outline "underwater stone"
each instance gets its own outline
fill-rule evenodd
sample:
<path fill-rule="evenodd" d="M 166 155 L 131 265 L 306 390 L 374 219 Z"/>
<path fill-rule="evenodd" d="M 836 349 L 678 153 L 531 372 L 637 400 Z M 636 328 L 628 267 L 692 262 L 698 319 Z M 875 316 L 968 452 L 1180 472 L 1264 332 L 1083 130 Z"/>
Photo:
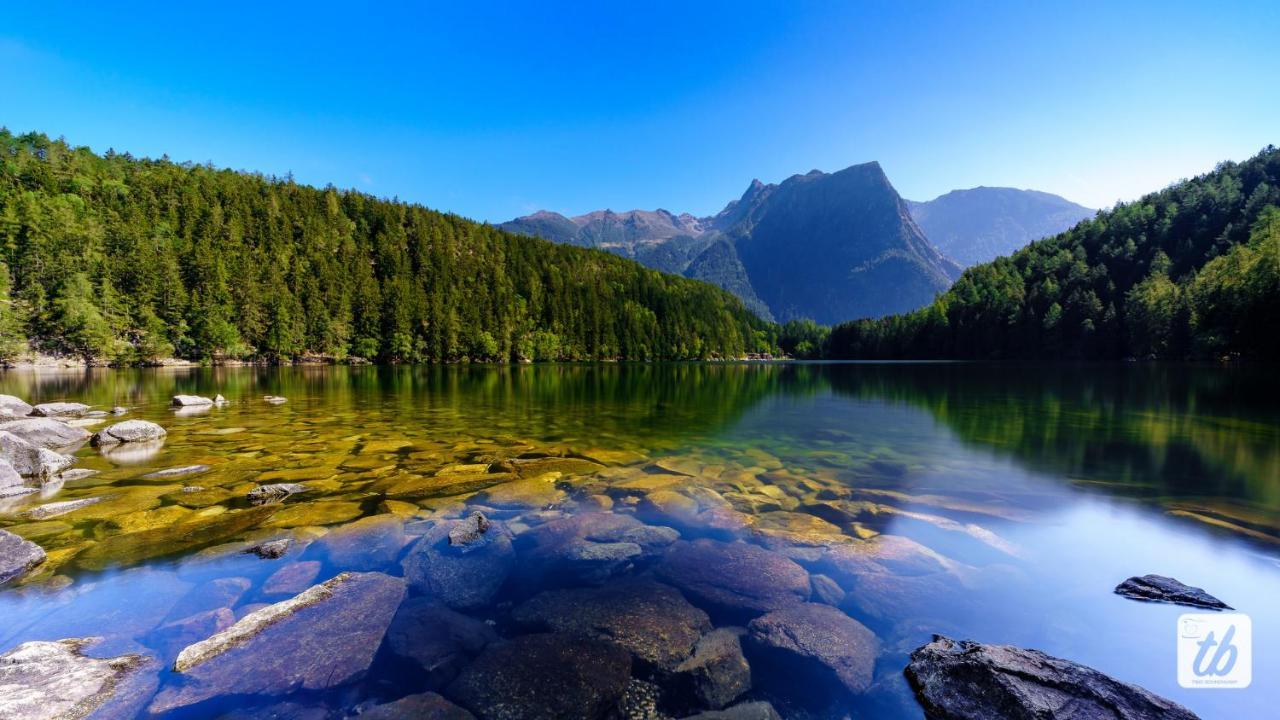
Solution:
<path fill-rule="evenodd" d="M 722 710 L 709 711 L 686 717 L 680 720 L 782 720 L 771 704 L 763 701 L 744 703 Z"/>
<path fill-rule="evenodd" d="M 677 684 L 686 686 L 690 695 L 701 705 L 712 708 L 722 708 L 752 687 L 751 669 L 743 654 L 740 638 L 746 632 L 744 628 L 728 627 L 714 630 L 703 636 L 695 645 L 692 655 L 676 667 Z"/>
<path fill-rule="evenodd" d="M 304 485 L 296 483 L 275 483 L 256 487 L 247 494 L 247 498 L 251 503 L 260 504 L 275 502 L 280 502 L 291 495 L 305 492 L 309 489 Z"/>
<path fill-rule="evenodd" d="M 262 592 L 269 595 L 294 594 L 302 591 L 311 585 L 319 575 L 321 568 L 321 563 L 317 561 L 302 561 L 288 564 L 280 568 L 265 580 L 262 587 Z"/>
<path fill-rule="evenodd" d="M 416 597 L 404 602 L 397 612 L 387 632 L 387 643 L 392 652 L 398 656 L 415 663 L 427 674 L 433 684 L 448 682 L 473 657 L 498 638 L 496 632 L 486 623 L 454 611 L 435 599 L 427 597 Z"/>
<path fill-rule="evenodd" d="M 629 684 L 631 660 L 626 650 L 606 642 L 557 634 L 531 634 L 491 645 L 449 685 L 444 693 L 485 720 L 559 720 L 565 718 L 597 720 L 607 717 L 618 706 Z"/>
<path fill-rule="evenodd" d="M 1118 720 L 1196 720 L 1197 716 L 1185 708 L 1137 686 L 1119 681 L 1091 668 L 1035 650 L 957 640 L 935 634 L 933 641 L 913 651 L 905 673 L 928 717 L 943 720 L 985 720 L 989 718 L 1040 718 L 1056 720 L 1103 718 Z"/>
<path fill-rule="evenodd" d="M 846 689 L 853 693 L 864 692 L 872 684 L 875 661 L 880 649 L 879 639 L 869 629 L 839 610 L 827 605 L 812 603 L 801 603 L 777 610 L 755 619 L 748 626 L 751 642 L 801 660 L 815 662 L 829 669 Z"/>
<path fill-rule="evenodd" d="M 287 538 L 257 544 L 243 550 L 244 553 L 257 555 L 260 559 L 278 559 L 286 554 L 291 544 L 291 540 Z"/>
<path fill-rule="evenodd" d="M 809 574 L 792 560 L 758 546 L 740 542 L 730 543 L 701 539 L 693 542 L 679 541 L 671 546 L 655 569 L 658 576 L 683 591 L 695 601 L 733 611 L 755 614 L 766 612 L 807 600 L 810 593 Z"/>
<path fill-rule="evenodd" d="M 393 702 L 374 706 L 363 712 L 358 717 L 362 720 L 475 720 L 475 715 L 455 705 L 436 693 L 427 692 L 402 698 Z"/>
<path fill-rule="evenodd" d="M 225 513 L 148 530 L 111 536 L 88 548 L 76 557 L 77 564 L 86 569 L 99 570 L 116 565 L 126 565 L 203 546 L 240 533 L 270 518 L 277 508 L 263 507 Z"/>
<path fill-rule="evenodd" d="M 487 604 L 506 580 L 516 563 L 516 557 L 509 530 L 499 521 L 491 521 L 488 529 L 476 540 L 460 546 L 453 546 L 450 541 L 450 533 L 465 526 L 470 520 L 441 521 L 425 533 L 412 547 L 402 563 L 406 579 L 411 587 L 439 598 L 452 607 L 459 609 L 479 607 Z"/>
<path fill-rule="evenodd" d="M 367 570 L 382 569 L 394 563 L 405 543 L 406 538 L 401 519 L 392 515 L 377 515 L 363 518 L 336 528 L 315 543 L 314 548 L 328 557 L 330 564 L 340 570 Z"/>
<path fill-rule="evenodd" d="M 1114 592 L 1123 596 L 1138 600 L 1169 603 L 1216 610 L 1228 610 L 1232 608 L 1200 588 L 1186 585 L 1175 579 L 1158 575 L 1151 574 L 1139 577 L 1131 577 L 1116 587 Z"/>

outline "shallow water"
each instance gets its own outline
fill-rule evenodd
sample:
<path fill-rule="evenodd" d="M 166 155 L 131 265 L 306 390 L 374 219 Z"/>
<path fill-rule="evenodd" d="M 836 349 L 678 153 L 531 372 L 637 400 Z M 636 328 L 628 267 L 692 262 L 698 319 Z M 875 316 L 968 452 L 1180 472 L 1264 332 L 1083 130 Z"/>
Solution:
<path fill-rule="evenodd" d="M 406 547 L 378 569 L 398 577 L 410 544 L 435 521 L 460 517 L 479 507 L 511 529 L 518 557 L 528 552 L 539 527 L 579 514 L 607 512 L 677 529 L 683 538 L 743 539 L 792 558 L 812 574 L 832 574 L 847 595 L 839 608 L 875 632 L 880 644 L 873 685 L 863 693 L 846 693 L 818 668 L 749 654 L 755 687 L 741 699 L 768 699 L 786 717 L 921 717 L 901 674 L 909 653 L 933 634 L 1030 647 L 1086 664 L 1181 703 L 1205 717 L 1267 717 L 1280 698 L 1280 421 L 1280 389 L 1265 369 L 1202 367 L 996 367 L 938 364 L 672 365 L 219 369 L 0 374 L 0 391 L 35 403 L 62 400 L 132 408 L 128 418 L 153 420 L 169 430 L 162 446 L 77 450 L 77 467 L 102 471 L 0 505 L 0 526 L 40 543 L 50 557 L 37 573 L 0 591 L 0 654 L 25 641 L 101 635 L 89 654 L 149 653 L 169 665 L 185 642 L 157 630 L 212 579 L 244 578 L 248 585 L 228 606 L 236 616 L 291 593 L 268 592 L 267 578 L 289 563 L 318 560 L 317 583 L 344 569 L 317 548 L 324 534 L 362 517 L 391 513 L 406 522 Z M 1111 592 L 1122 579 L 1151 572 L 1204 588 L 1253 618 L 1253 685 L 1245 690 L 1184 690 L 1177 685 L 1174 638 L 1179 606 L 1134 602 Z M 333 715 L 427 689 L 442 690 L 470 657 L 428 674 L 383 646 L 363 679 L 292 698 Z M 537 629 L 515 619 L 520 604 L 549 587 L 617 584 L 661 565 L 661 549 L 589 577 L 539 576 L 530 553 L 490 600 L 464 611 L 506 638 Z M 497 492 L 503 485 L 434 497 L 402 491 L 424 477 L 471 473 L 449 465 L 481 465 L 485 474 L 532 468 L 520 459 L 561 456 L 600 460 L 563 466 L 533 492 Z M 908 537 L 919 555 L 871 579 L 832 571 L 823 548 L 879 542 L 886 537 Z M 245 493 L 264 482 L 299 482 L 309 487 L 246 526 L 214 521 L 250 510 Z M 219 697 L 169 714 L 196 718 L 277 703 L 280 697 Z M 227 396 L 230 405 L 185 415 L 167 407 L 175 393 Z M 105 496 L 97 505 L 37 521 L 23 515 L 43 503 Z M 285 536 L 296 540 L 288 556 L 268 561 L 241 552 L 251 543 Z M 704 607 L 715 625 L 744 624 L 750 616 L 711 604 Z M 215 529 L 171 541 L 155 529 L 191 523 Z M 158 469 L 207 464 L 194 475 L 146 478 Z M 161 691 L 185 681 L 168 669 L 160 677 Z M 636 664 L 632 672 L 662 684 L 666 677 Z M 262 401 L 268 393 L 289 398 L 282 406 Z M 925 574 L 915 560 L 940 557 L 930 568 Z"/>

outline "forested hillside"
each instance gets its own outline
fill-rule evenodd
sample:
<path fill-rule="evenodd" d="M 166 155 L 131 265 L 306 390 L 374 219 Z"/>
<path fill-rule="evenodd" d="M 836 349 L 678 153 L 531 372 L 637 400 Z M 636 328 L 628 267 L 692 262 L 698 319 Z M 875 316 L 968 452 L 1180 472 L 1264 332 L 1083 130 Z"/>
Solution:
<path fill-rule="evenodd" d="M 736 297 L 705 284 L 653 271 L 614 255 L 513 235 L 459 217 L 349 191 L 298 185 L 289 178 L 275 178 L 112 153 L 101 156 L 34 133 L 19 136 L 0 129 L 0 360 L 29 351 L 117 362 L 146 362 L 159 358 L 288 360 L 311 354 L 396 361 L 706 358 L 772 349 L 774 328 L 750 314 Z"/>
<path fill-rule="evenodd" d="M 925 309 L 878 320 L 859 320 L 834 327 L 824 353 L 833 358 L 1074 358 L 1093 359 L 1146 358 L 1280 358 L 1280 221 L 1280 151 L 1270 146 L 1246 162 L 1222 164 L 1212 172 L 1107 211 L 1055 237 L 1035 243 L 1009 257 L 967 269 L 953 287 Z"/>

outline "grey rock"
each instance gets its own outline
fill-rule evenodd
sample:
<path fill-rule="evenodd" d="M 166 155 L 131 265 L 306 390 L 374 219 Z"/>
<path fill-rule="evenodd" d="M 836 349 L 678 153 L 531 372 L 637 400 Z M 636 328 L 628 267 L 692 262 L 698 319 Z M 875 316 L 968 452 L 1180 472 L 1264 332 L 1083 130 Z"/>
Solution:
<path fill-rule="evenodd" d="M 25 575 L 45 561 L 46 555 L 43 549 L 38 545 L 10 532 L 0 529 L 0 585 L 21 577 Z"/>
<path fill-rule="evenodd" d="M 703 634 L 711 629 L 711 623 L 706 613 L 692 605 L 673 587 L 642 578 L 627 578 L 596 588 L 580 588 L 547 591 L 534 597 L 515 609 L 512 618 L 526 626 L 609 641 L 624 648 L 645 665 L 664 672 L 671 672 L 688 657 Z"/>
<path fill-rule="evenodd" d="M 450 609 L 442 603 L 427 597 L 417 597 L 404 602 L 396 613 L 387 634 L 387 643 L 393 653 L 418 665 L 429 677 L 433 684 L 449 682 L 468 661 L 498 639 L 496 632 L 487 624 Z"/>
<path fill-rule="evenodd" d="M 31 477 L 44 481 L 51 479 L 74 462 L 73 458 L 61 455 L 51 450 L 41 447 L 7 431 L 0 430 L 0 458 L 6 460 L 12 468 L 22 476 Z"/>
<path fill-rule="evenodd" d="M 695 646 L 692 655 L 675 668 L 679 682 L 688 688 L 689 693 L 700 706 L 721 709 L 752 687 L 751 669 L 743 654 L 740 638 L 746 631 L 741 628 L 720 628 L 704 635 Z"/>
<path fill-rule="evenodd" d="M 90 406 L 80 403 L 64 402 L 41 403 L 33 407 L 29 414 L 38 417 L 79 417 L 84 415 L 90 410 Z"/>
<path fill-rule="evenodd" d="M 1138 600 L 1169 603 L 1216 610 L 1229 610 L 1233 608 L 1199 588 L 1186 585 L 1173 578 L 1151 574 L 1139 577 L 1131 577 L 1115 587 L 1115 593 Z"/>
<path fill-rule="evenodd" d="M 171 400 L 171 406 L 176 407 L 210 406 L 214 404 L 214 400 L 203 396 L 185 395 L 174 395 Z"/>
<path fill-rule="evenodd" d="M 72 512 L 98 503 L 111 496 L 104 495 L 80 499 L 47 503 L 22 512 L 23 517 L 33 520 L 43 520 L 67 514 Z"/>
<path fill-rule="evenodd" d="M 107 427 L 93 435 L 90 442 L 94 446 L 109 445 L 130 442 L 140 442 L 160 440 L 166 437 L 167 431 L 158 424 L 143 420 L 127 420 Z"/>
<path fill-rule="evenodd" d="M 224 406 L 229 403 L 224 396 L 220 394 L 216 394 L 213 400 L 213 404 L 220 407 Z"/>
<path fill-rule="evenodd" d="M 117 416 L 126 414 L 130 411 L 127 408 L 120 406 L 115 406 L 110 411 L 112 415 L 117 415 Z"/>
<path fill-rule="evenodd" d="M 451 528 L 448 535 L 450 545 L 459 547 L 469 545 L 480 540 L 490 527 L 490 521 L 480 512 L 474 512 L 459 524 Z"/>
<path fill-rule="evenodd" d="M 264 401 L 270 404 L 277 405 L 283 404 L 287 402 L 287 398 L 281 396 L 267 395 L 263 397 Z"/>
<path fill-rule="evenodd" d="M 157 685 L 156 663 L 145 655 L 131 654 L 108 658 L 94 658 L 84 655 L 82 649 L 94 642 L 95 638 L 72 638 L 55 641 L 34 641 L 21 644 L 0 656 L 0 716 L 8 720 L 59 720 L 91 717 L 95 720 L 124 720 L 135 716 Z"/>
<path fill-rule="evenodd" d="M 365 674 L 404 595 L 403 581 L 380 573 L 343 573 L 290 599 L 255 611 L 236 622 L 233 626 L 182 650 L 173 666 L 181 681 L 159 692 L 149 709 L 155 714 L 189 706 L 217 696 L 230 694 L 285 695 L 302 690 L 325 690 L 357 679 Z"/>
<path fill-rule="evenodd" d="M 142 478 L 149 479 L 160 479 L 185 476 L 205 472 L 211 468 L 207 465 L 201 464 L 168 468 L 145 474 Z"/>
<path fill-rule="evenodd" d="M 914 651 L 905 672 L 928 718 L 940 720 L 983 720 L 996 717 L 1014 720 L 1194 720 L 1196 716 L 1185 708 L 1137 686 L 1118 681 L 1094 669 L 1035 650 L 957 640 L 935 635 L 933 641 Z"/>
<path fill-rule="evenodd" d="M 686 717 L 681 720 L 782 720 L 781 716 L 776 712 L 770 703 L 763 701 L 743 703 L 726 709 L 709 711 Z"/>
<path fill-rule="evenodd" d="M 90 437 L 90 433 L 83 428 L 75 427 L 51 418 L 32 417 L 4 422 L 0 422 L 0 431 L 11 434 L 37 447 L 48 449 L 62 449 L 77 445 Z"/>
<path fill-rule="evenodd" d="M 291 540 L 286 538 L 276 540 L 257 544 L 245 549 L 243 553 L 256 555 L 262 559 L 278 559 L 286 554 L 291 544 Z"/>
<path fill-rule="evenodd" d="M 729 543 L 700 539 L 693 542 L 679 541 L 671 546 L 655 569 L 656 575 L 683 591 L 695 601 L 739 613 L 754 614 L 774 610 L 807 600 L 810 593 L 809 574 L 792 560 L 758 546 L 741 542 Z"/>
<path fill-rule="evenodd" d="M 248 500 L 254 504 L 263 504 L 283 501 L 287 497 L 291 495 L 305 492 L 309 489 L 303 485 L 295 483 L 276 483 L 259 486 L 250 491 L 247 495 Z"/>
<path fill-rule="evenodd" d="M 310 586 L 319 575 L 321 568 L 321 563 L 317 561 L 301 561 L 286 564 L 277 570 L 265 580 L 262 586 L 262 592 L 267 595 L 294 594 L 301 592 Z"/>
<path fill-rule="evenodd" d="M 363 518 L 334 529 L 316 542 L 314 548 L 328 558 L 331 565 L 340 570 L 372 570 L 386 568 L 394 563 L 405 543 L 406 536 L 403 529 L 403 521 L 394 515 L 384 514 Z"/>
<path fill-rule="evenodd" d="M 631 657 L 624 649 L 606 642 L 558 634 L 532 634 L 491 645 L 450 684 L 444 694 L 485 720 L 556 720 L 567 718 L 598 720 L 609 716 L 618 707 L 629 684 Z"/>
<path fill-rule="evenodd" d="M 164 659 L 172 659 L 182 649 L 205 638 L 231 627 L 237 619 L 231 608 L 223 607 L 193 614 L 162 624 L 147 636 L 147 646 L 156 649 Z"/>
<path fill-rule="evenodd" d="M 500 521 L 491 521 L 487 530 L 474 541 L 458 546 L 451 544 L 450 535 L 467 524 L 469 520 L 441 521 L 425 533 L 412 547 L 402 563 L 406 580 L 416 590 L 436 596 L 453 608 L 466 609 L 487 605 L 506 580 L 517 562 L 509 531 Z"/>
<path fill-rule="evenodd" d="M 58 478 L 65 482 L 72 482 L 85 479 L 100 474 L 99 470 L 84 468 L 78 468 L 74 469 L 66 469 L 59 473 Z"/>
<path fill-rule="evenodd" d="M 869 629 L 839 610 L 827 605 L 801 602 L 772 612 L 751 621 L 748 627 L 751 641 L 763 647 L 818 664 L 829 669 L 846 689 L 853 693 L 864 692 L 872 683 L 875 663 L 880 647 L 878 639 Z"/>
<path fill-rule="evenodd" d="M 16 469 L 7 459 L 0 457 L 0 490 L 7 488 L 18 486 L 22 486 L 24 481 Z"/>
<path fill-rule="evenodd" d="M 359 715 L 359 720 L 475 720 L 475 716 L 435 693 L 428 692 L 402 698 L 393 702 L 374 706 Z"/>
<path fill-rule="evenodd" d="M 32 406 L 16 396 L 4 394 L 0 394 L 0 417 L 6 416 L 15 417 L 23 417 L 29 415 L 32 411 Z"/>

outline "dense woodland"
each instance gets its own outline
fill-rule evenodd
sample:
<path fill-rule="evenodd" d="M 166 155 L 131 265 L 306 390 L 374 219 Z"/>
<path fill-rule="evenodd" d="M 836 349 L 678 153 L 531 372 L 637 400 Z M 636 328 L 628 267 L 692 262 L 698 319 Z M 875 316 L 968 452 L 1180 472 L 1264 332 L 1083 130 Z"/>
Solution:
<path fill-rule="evenodd" d="M 510 234 L 459 217 L 351 191 L 303 186 L 288 178 L 275 178 L 108 152 L 103 156 L 38 134 L 16 135 L 0 129 L 0 361 L 36 352 L 120 363 L 144 363 L 167 357 L 285 361 L 310 355 L 412 362 L 614 359 L 700 359 L 774 350 L 775 327 L 753 316 L 733 295 L 708 285 L 654 271 L 610 254 Z"/>
<path fill-rule="evenodd" d="M 951 288 L 922 310 L 876 320 L 858 320 L 833 327 L 821 354 L 834 358 L 1085 359 L 1155 358 L 1235 358 L 1280 359 L 1280 167 L 1280 151 L 1271 146 L 1246 162 L 1222 164 L 1214 171 L 1105 212 L 1057 236 L 1034 243 L 1010 256 L 968 269 Z M 785 348 L 796 342 L 785 332 L 781 342 Z"/>

